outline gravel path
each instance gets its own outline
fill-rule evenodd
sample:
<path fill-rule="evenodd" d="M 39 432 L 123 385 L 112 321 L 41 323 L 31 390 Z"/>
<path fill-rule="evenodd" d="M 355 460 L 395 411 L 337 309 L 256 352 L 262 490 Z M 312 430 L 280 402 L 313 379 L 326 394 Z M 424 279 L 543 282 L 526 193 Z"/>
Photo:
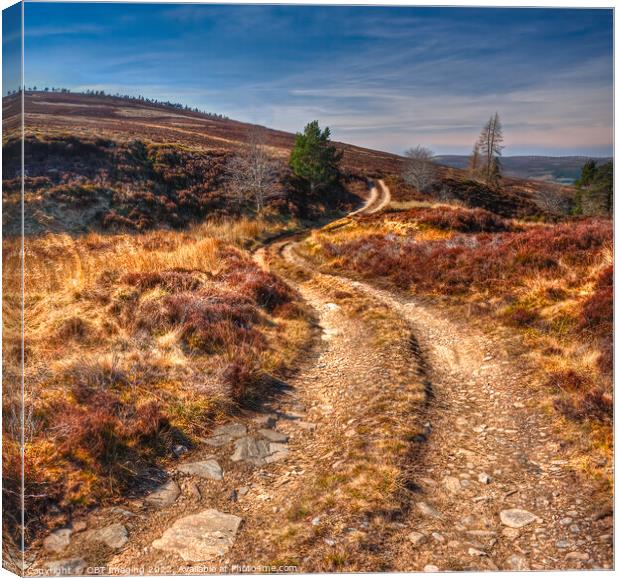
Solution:
<path fill-rule="evenodd" d="M 315 340 L 299 372 L 259 409 L 215 430 L 191 456 L 179 448 L 179 466 L 159 474 L 157 487 L 143 497 L 99 510 L 48 536 L 32 569 L 71 574 L 93 573 L 92 567 L 104 568 L 97 573 L 173 573 L 235 571 L 235 566 L 283 566 L 292 559 L 298 571 L 337 569 L 412 571 L 427 570 L 612 568 L 613 510 L 596 484 L 574 468 L 570 446 L 564 443 L 528 385 L 531 371 L 519 343 L 503 334 L 484 332 L 449 317 L 436 306 L 347 278 L 317 273 L 297 252 L 294 241 L 281 241 L 258 253 L 262 267 L 274 266 L 298 288 L 316 314 Z M 370 498 L 374 479 L 363 478 L 365 467 L 372 478 L 384 466 L 388 473 L 398 468 L 403 484 L 395 511 L 377 513 Z M 379 211 L 389 203 L 390 192 L 381 180 L 359 213 Z M 392 459 L 386 449 L 401 439 L 410 442 L 406 461 Z M 292 504 L 316 487 L 310 511 L 299 505 L 299 516 L 291 518 Z M 344 501 L 336 495 L 357 476 L 364 482 Z M 386 498 L 379 492 L 374 503 L 384 507 Z M 341 476 L 340 487 L 328 485 Z"/>

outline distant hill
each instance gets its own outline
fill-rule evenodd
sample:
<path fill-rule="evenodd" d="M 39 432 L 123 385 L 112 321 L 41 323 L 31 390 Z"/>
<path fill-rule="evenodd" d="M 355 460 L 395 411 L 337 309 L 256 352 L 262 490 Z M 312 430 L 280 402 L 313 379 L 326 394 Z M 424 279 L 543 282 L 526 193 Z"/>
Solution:
<path fill-rule="evenodd" d="M 20 95 L 3 96 L 3 225 L 5 234 L 19 234 L 22 229 L 22 207 L 25 214 L 25 232 L 31 236 L 45 232 L 82 232 L 94 230 L 118 231 L 184 227 L 197 221 L 251 211 L 231 198 L 227 183 L 228 160 L 245 149 L 257 127 L 215 114 L 190 110 L 175 104 L 97 94 L 27 91 L 24 96 L 24 111 L 22 116 Z M 402 181 L 403 157 L 344 143 L 334 143 L 342 152 L 343 186 L 336 191 L 307 195 L 294 187 L 287 161 L 295 140 L 294 134 L 262 127 L 260 135 L 278 168 L 277 186 L 269 200 L 270 210 L 282 216 L 313 220 L 335 211 L 348 212 L 367 194 L 368 179 L 389 178 L 394 200 L 408 201 L 448 196 L 461 202 L 494 211 L 506 217 L 538 217 L 547 212 L 548 198 L 559 196 L 563 206 L 569 204 L 574 190 L 548 181 L 504 178 L 500 192 L 469 181 L 468 172 L 444 165 L 438 169 L 438 188 L 433 195 L 418 193 Z M 22 117 L 26 125 L 24 144 L 26 171 L 24 198 L 21 193 Z"/>
<path fill-rule="evenodd" d="M 613 159 L 609 157 L 565 156 L 560 157 L 546 156 L 507 156 L 502 158 L 502 164 L 505 175 L 510 177 L 550 181 L 562 184 L 571 184 L 579 177 L 582 167 L 587 160 L 593 159 L 599 162 L 606 162 Z M 437 162 L 451 167 L 463 169 L 467 167 L 469 158 L 465 155 L 442 155 L 436 157 Z"/>

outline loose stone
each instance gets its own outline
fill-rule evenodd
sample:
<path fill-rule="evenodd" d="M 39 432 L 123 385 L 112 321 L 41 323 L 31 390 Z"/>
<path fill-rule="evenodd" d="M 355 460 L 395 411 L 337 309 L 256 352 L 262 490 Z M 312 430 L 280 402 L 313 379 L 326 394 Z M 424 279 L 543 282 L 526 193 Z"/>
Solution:
<path fill-rule="evenodd" d="M 43 545 L 46 550 L 58 553 L 65 549 L 70 543 L 70 538 L 72 533 L 71 529 L 64 528 L 55 531 L 45 538 Z"/>
<path fill-rule="evenodd" d="M 202 478 L 216 480 L 223 480 L 223 474 L 222 469 L 219 464 L 215 459 L 208 459 L 203 461 L 183 464 L 178 467 L 178 470 L 183 473 L 196 476 Z"/>
<path fill-rule="evenodd" d="M 500 512 L 500 520 L 505 525 L 512 528 L 520 528 L 530 524 L 533 522 L 538 520 L 538 517 L 528 511 L 519 509 L 508 509 Z"/>
<path fill-rule="evenodd" d="M 145 502 L 151 506 L 163 508 L 169 506 L 174 503 L 180 494 L 180 489 L 177 483 L 173 480 L 169 480 L 145 498 Z"/>
<path fill-rule="evenodd" d="M 408 540 L 416 547 L 426 542 L 426 536 L 422 533 L 414 531 L 408 534 Z"/>
<path fill-rule="evenodd" d="M 116 523 L 92 532 L 90 537 L 93 541 L 100 542 L 111 548 L 116 549 L 123 547 L 128 542 L 128 533 L 126 527 L 119 523 Z"/>
<path fill-rule="evenodd" d="M 526 571 L 530 569 L 526 559 L 524 557 L 517 554 L 513 554 L 505 560 L 505 565 L 507 570 L 518 571 Z"/>
<path fill-rule="evenodd" d="M 176 553 L 184 560 L 188 562 L 195 562 L 210 561 L 225 555 L 232 546 L 242 519 L 236 516 L 220 512 L 213 509 L 208 509 L 198 514 L 187 516 L 179 519 L 168 529 L 164 533 L 161 538 L 152 542 L 153 548 Z"/>

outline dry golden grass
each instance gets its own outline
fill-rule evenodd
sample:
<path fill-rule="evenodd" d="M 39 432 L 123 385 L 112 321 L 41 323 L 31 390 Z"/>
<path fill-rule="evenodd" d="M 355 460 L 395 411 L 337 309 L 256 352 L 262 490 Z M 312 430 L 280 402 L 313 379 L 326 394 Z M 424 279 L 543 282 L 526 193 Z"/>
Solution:
<path fill-rule="evenodd" d="M 27 491 L 36 497 L 30 505 L 33 528 L 47 520 L 39 518 L 51 503 L 58 503 L 66 515 L 72 508 L 90 504 L 125 490 L 147 465 L 165 460 L 174 444 L 191 445 L 193 437 L 203 435 L 212 425 L 259 397 L 272 380 L 291 368 L 308 341 L 310 329 L 298 296 L 274 276 L 262 271 L 242 248 L 282 227 L 267 221 L 209 221 L 184 232 L 159 231 L 133 235 L 52 235 L 26 238 L 25 303 L 25 402 L 29 417 L 26 450 L 28 468 Z M 19 240 L 4 239 L 4 296 L 19 295 Z M 5 324 L 5 374 L 19 375 L 20 334 L 18 325 Z M 19 394 L 4 396 L 5 423 L 5 431 L 19 430 Z M 5 475 L 19 479 L 18 454 L 5 466 Z M 19 302 L 5 298 L 5 305 L 18 320 Z"/>

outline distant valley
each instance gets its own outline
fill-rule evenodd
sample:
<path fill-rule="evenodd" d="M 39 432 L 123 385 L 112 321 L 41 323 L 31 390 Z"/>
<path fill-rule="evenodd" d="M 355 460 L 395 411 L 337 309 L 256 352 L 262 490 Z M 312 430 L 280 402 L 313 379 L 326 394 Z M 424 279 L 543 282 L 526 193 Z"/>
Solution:
<path fill-rule="evenodd" d="M 563 184 L 571 184 L 579 177 L 582 167 L 587 160 L 592 159 L 602 163 L 613 159 L 609 157 L 565 156 L 561 157 L 545 156 L 508 156 L 501 159 L 503 172 L 506 176 L 518 178 L 551 181 Z M 469 156 L 465 155 L 439 155 L 435 157 L 437 162 L 451 167 L 464 169 L 468 166 Z"/>

